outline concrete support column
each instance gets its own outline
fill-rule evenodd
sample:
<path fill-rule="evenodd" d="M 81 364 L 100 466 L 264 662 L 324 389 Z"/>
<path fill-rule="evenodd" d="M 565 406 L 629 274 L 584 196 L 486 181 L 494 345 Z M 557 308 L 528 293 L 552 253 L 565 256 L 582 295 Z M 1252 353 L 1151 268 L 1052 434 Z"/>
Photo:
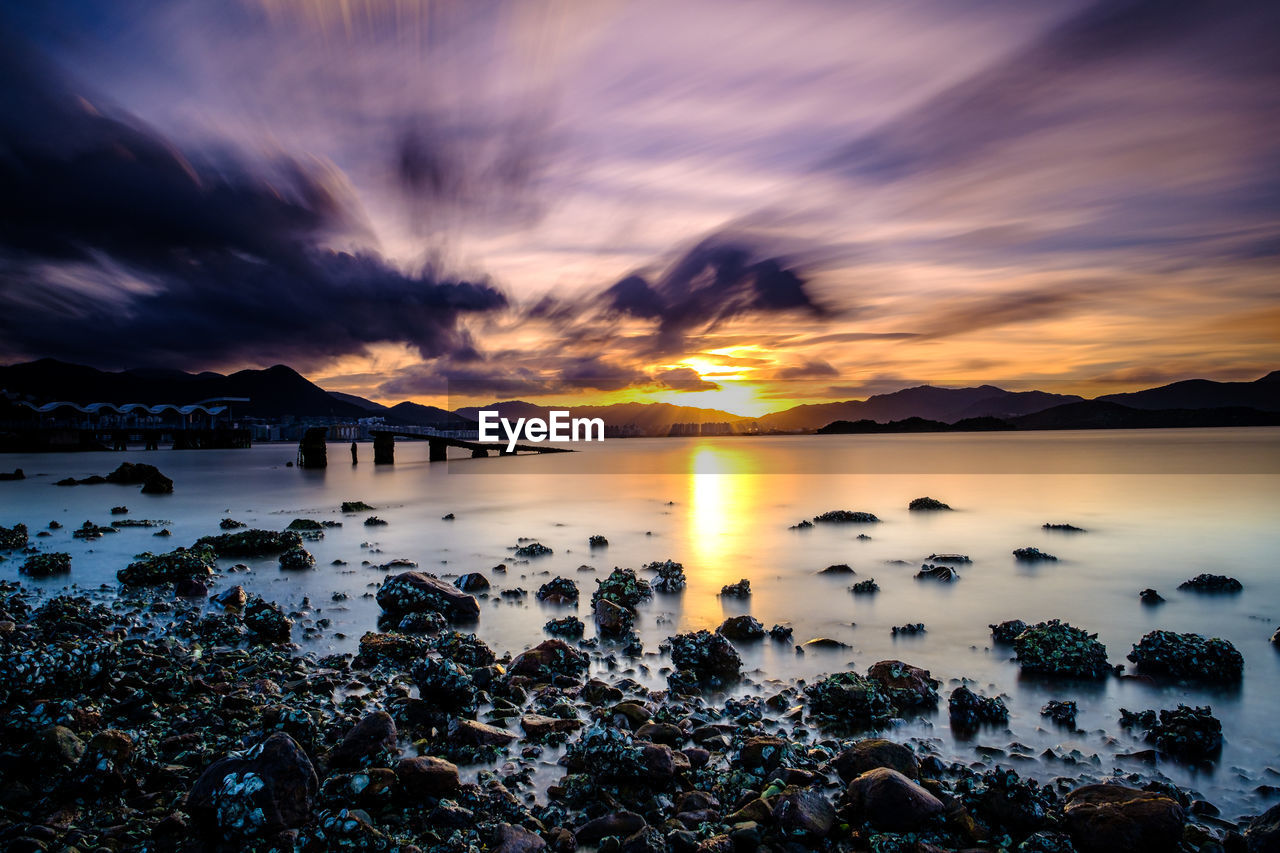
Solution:
<path fill-rule="evenodd" d="M 374 459 L 374 463 L 378 465 L 383 464 L 394 464 L 394 436 L 388 433 L 373 433 Z"/>

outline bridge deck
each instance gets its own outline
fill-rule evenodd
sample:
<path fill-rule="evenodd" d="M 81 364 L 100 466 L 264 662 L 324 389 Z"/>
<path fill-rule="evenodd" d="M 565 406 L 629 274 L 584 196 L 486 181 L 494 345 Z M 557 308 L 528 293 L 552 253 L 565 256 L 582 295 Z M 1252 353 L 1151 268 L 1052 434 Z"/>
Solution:
<path fill-rule="evenodd" d="M 480 442 L 433 434 L 421 428 L 406 427 L 384 428 L 370 430 L 370 434 L 376 437 L 380 435 L 428 441 L 435 444 L 466 449 L 473 451 L 479 450 L 490 451 L 501 454 L 506 452 L 507 446 L 506 442 Z M 575 452 L 569 448 L 523 444 L 516 444 L 512 452 L 550 453 Z"/>

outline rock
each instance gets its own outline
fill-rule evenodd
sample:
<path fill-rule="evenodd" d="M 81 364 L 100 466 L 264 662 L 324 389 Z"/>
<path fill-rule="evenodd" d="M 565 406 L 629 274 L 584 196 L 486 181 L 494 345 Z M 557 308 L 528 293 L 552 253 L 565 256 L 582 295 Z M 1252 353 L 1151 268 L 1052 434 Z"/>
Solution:
<path fill-rule="evenodd" d="M 1041 529 L 1063 532 L 1085 532 L 1083 528 L 1078 527 L 1069 523 L 1044 523 Z"/>
<path fill-rule="evenodd" d="M 1065 826 L 1080 853 L 1107 853 L 1122 849 L 1131 853 L 1165 853 L 1179 848 L 1185 817 L 1183 807 L 1163 793 L 1140 790 L 1116 784 L 1092 784 L 1075 789 L 1067 795 L 1063 814 Z"/>
<path fill-rule="evenodd" d="M 848 564 L 835 564 L 827 567 L 818 573 L 822 575 L 852 575 L 857 574 Z"/>
<path fill-rule="evenodd" d="M 454 582 L 454 586 L 460 590 L 469 593 L 487 590 L 491 587 L 487 578 L 481 574 L 473 572 L 465 574 L 457 578 Z"/>
<path fill-rule="evenodd" d="M 1280 804 L 1277 804 L 1250 821 L 1243 834 L 1249 853 L 1274 853 L 1280 849 Z"/>
<path fill-rule="evenodd" d="M 730 642 L 721 635 L 702 630 L 694 633 L 682 634 L 671 638 L 671 653 L 673 662 L 678 670 L 686 670 L 693 673 L 699 681 L 726 681 L 738 678 L 741 666 L 741 658 Z"/>
<path fill-rule="evenodd" d="M 206 547 L 195 547 L 191 549 L 180 548 L 162 555 L 140 554 L 138 559 L 116 573 L 118 581 L 127 586 L 137 586 L 170 583 L 192 578 L 207 578 L 213 574 L 216 566 L 214 550 Z"/>
<path fill-rule="evenodd" d="M 303 547 L 297 546 L 281 553 L 279 557 L 279 567 L 283 570 L 304 570 L 314 567 L 316 563 L 314 556 Z"/>
<path fill-rule="evenodd" d="M 328 764 L 332 769 L 352 769 L 380 763 L 382 759 L 398 754 L 397 730 L 393 719 L 384 711 L 376 711 L 361 719 L 330 753 Z"/>
<path fill-rule="evenodd" d="M 448 730 L 449 739 L 452 743 L 468 746 L 504 746 L 519 738 L 516 734 L 507 730 L 465 718 L 455 718 L 450 720 Z"/>
<path fill-rule="evenodd" d="M 31 577 L 40 578 L 69 573 L 71 569 L 71 555 L 64 552 L 46 552 L 29 555 L 19 569 L 20 573 Z"/>
<path fill-rule="evenodd" d="M 875 663 L 868 670 L 868 677 L 878 683 L 883 691 L 898 709 L 915 708 L 931 708 L 936 706 L 939 696 L 937 692 L 940 683 L 932 678 L 929 671 L 897 660 L 887 660 Z"/>
<path fill-rule="evenodd" d="M 1078 710 L 1076 701 L 1067 701 L 1051 700 L 1041 708 L 1041 715 L 1048 717 L 1058 724 L 1075 728 Z"/>
<path fill-rule="evenodd" d="M 953 553 L 935 553 L 928 556 L 927 561 L 937 563 L 971 564 L 972 560 L 968 555 Z"/>
<path fill-rule="evenodd" d="M 1016 549 L 1012 552 L 1017 560 L 1025 562 L 1057 561 L 1058 557 L 1041 551 L 1035 547 L 1028 546 Z"/>
<path fill-rule="evenodd" d="M 385 581 L 376 596 L 377 602 L 384 612 L 395 614 L 430 611 L 440 613 L 451 620 L 473 621 L 479 618 L 480 608 L 475 598 L 430 574 L 414 571 L 409 571 L 394 576 Z"/>
<path fill-rule="evenodd" d="M 233 533 L 226 533 L 215 536 L 203 537 L 196 542 L 194 548 L 207 547 L 220 557 L 255 557 L 276 554 L 302 546 L 302 538 L 296 531 L 280 532 L 254 529 Z"/>
<path fill-rule="evenodd" d="M 945 503 L 929 497 L 921 497 L 911 500 L 908 507 L 911 511 L 928 511 L 951 510 L 952 508 Z"/>
<path fill-rule="evenodd" d="M 760 640 L 765 634 L 765 629 L 759 621 L 750 615 L 741 615 L 726 619 L 717 632 L 731 640 L 745 641 Z"/>
<path fill-rule="evenodd" d="M 361 668 L 370 668 L 389 662 L 406 668 L 422 659 L 434 648 L 434 644 L 426 638 L 398 633 L 387 633 L 367 632 L 361 636 L 359 643 L 359 652 L 353 664 Z"/>
<path fill-rule="evenodd" d="M 567 604 L 576 603 L 579 599 L 579 591 L 575 582 L 571 579 L 557 576 L 540 587 L 536 594 L 537 599 L 555 604 Z"/>
<path fill-rule="evenodd" d="M 566 733 L 575 731 L 582 727 L 582 721 L 576 717 L 567 719 L 536 714 L 527 714 L 521 717 L 521 728 L 531 739 L 541 739 L 553 733 Z"/>
<path fill-rule="evenodd" d="M 341 505 L 341 512 L 346 513 L 355 513 L 375 510 L 376 508 L 362 501 L 357 500 L 355 501 L 344 501 Z"/>
<path fill-rule="evenodd" d="M 547 848 L 547 843 L 538 835 L 520 826 L 507 823 L 498 824 L 494 838 L 494 844 L 488 848 L 493 853 L 539 853 Z"/>
<path fill-rule="evenodd" d="M 600 548 L 607 547 L 609 543 L 605 536 L 598 534 L 593 534 L 588 539 L 588 544 L 590 548 Z"/>
<path fill-rule="evenodd" d="M 175 595 L 182 598 L 195 598 L 204 599 L 208 594 L 208 586 L 202 581 L 192 578 L 185 578 L 176 582 L 174 586 Z"/>
<path fill-rule="evenodd" d="M 1047 676 L 1102 679 L 1115 670 L 1107 661 L 1106 647 L 1096 640 L 1096 636 L 1055 619 L 1028 627 L 1015 638 L 1014 645 L 1016 657 L 1023 671 Z"/>
<path fill-rule="evenodd" d="M 774 802 L 772 816 L 779 828 L 788 836 L 815 839 L 824 837 L 832 831 L 836 822 L 836 812 L 832 805 L 819 790 L 808 788 L 787 788 Z"/>
<path fill-rule="evenodd" d="M 921 634 L 927 632 L 923 623 L 911 623 L 899 626 L 893 626 L 890 633 L 894 636 L 902 635 L 907 636 Z"/>
<path fill-rule="evenodd" d="M 171 494 L 175 488 L 172 480 L 159 472 L 156 471 L 147 477 L 140 491 L 144 494 Z"/>
<path fill-rule="evenodd" d="M 885 723 L 894 715 L 895 709 L 892 700 L 884 693 L 879 682 L 852 672 L 835 673 L 805 688 L 809 712 L 825 726 L 852 731 L 860 730 Z"/>
<path fill-rule="evenodd" d="M 1139 595 L 1142 603 L 1146 605 L 1154 605 L 1164 603 L 1165 599 L 1154 589 L 1148 588 L 1140 591 Z"/>
<path fill-rule="evenodd" d="M 538 681 L 549 681 L 556 676 L 568 676 L 575 679 L 581 678 L 589 667 L 589 659 L 586 654 L 574 649 L 562 640 L 553 637 L 518 655 L 512 662 L 508 672 L 514 676 L 525 676 Z"/>
<path fill-rule="evenodd" d="M 595 620 L 600 633 L 605 636 L 617 637 L 625 634 L 633 628 L 634 616 L 631 610 L 607 600 L 602 599 L 595 602 L 594 607 Z"/>
<path fill-rule="evenodd" d="M 258 745 L 239 753 L 233 753 L 211 765 L 197 780 L 187 798 L 187 809 L 198 826 L 229 841 L 266 838 L 289 828 L 302 826 L 310 819 L 318 788 L 318 780 L 314 769 L 306 754 L 288 734 L 277 732 Z"/>
<path fill-rule="evenodd" d="M 597 580 L 598 588 L 593 594 L 591 601 L 593 606 L 599 601 L 604 600 L 633 611 L 640 602 L 650 597 L 652 593 L 648 582 L 638 577 L 634 570 L 615 568 L 608 577 L 602 580 Z"/>
<path fill-rule="evenodd" d="M 433 711 L 443 714 L 471 714 L 475 712 L 478 699 L 478 690 L 472 677 L 461 664 L 447 659 L 430 657 L 420 661 L 412 667 L 411 676 L 419 688 L 420 697 Z"/>
<path fill-rule="evenodd" d="M 406 795 L 413 799 L 450 797 L 460 788 L 459 769 L 450 762 L 440 758 L 429 756 L 416 756 L 401 759 L 396 767 L 395 772 L 400 784 Z"/>
<path fill-rule="evenodd" d="M 813 517 L 813 523 L 875 523 L 880 521 L 874 514 L 867 512 L 843 510 L 832 510 Z"/>
<path fill-rule="evenodd" d="M 244 610 L 243 620 L 246 627 L 262 639 L 273 642 L 287 642 L 290 638 L 293 621 L 285 616 L 283 609 L 273 602 L 269 603 L 256 596 L 249 600 Z"/>
<path fill-rule="evenodd" d="M 219 524 L 220 529 L 227 531 L 244 528 L 248 526 L 246 523 L 230 518 L 222 518 Z"/>
<path fill-rule="evenodd" d="M 241 608 L 247 603 L 247 594 L 243 586 L 237 585 L 232 587 L 215 596 L 213 600 L 217 604 L 225 608 Z"/>
<path fill-rule="evenodd" d="M 566 616 L 561 618 L 549 620 L 544 626 L 544 631 L 550 634 L 574 638 L 579 638 L 583 636 L 585 629 L 584 623 L 575 616 Z"/>
<path fill-rule="evenodd" d="M 838 755 L 833 762 L 837 773 L 841 780 L 846 783 L 868 771 L 883 767 L 890 768 L 913 780 L 917 778 L 919 773 L 919 762 L 909 747 L 881 738 L 870 738 L 859 741 Z"/>
<path fill-rule="evenodd" d="M 1222 575 L 1202 573 L 1180 584 L 1179 589 L 1197 592 L 1216 593 L 1233 593 L 1242 591 L 1243 586 L 1237 579 Z"/>
<path fill-rule="evenodd" d="M 1179 704 L 1176 709 L 1156 712 L 1149 710 L 1137 713 L 1121 709 L 1120 714 L 1121 725 L 1127 728 L 1141 728 L 1146 730 L 1146 739 L 1157 746 L 1160 751 L 1172 756 L 1193 760 L 1206 760 L 1216 758 L 1221 749 L 1223 741 L 1221 722 L 1212 715 L 1210 707 L 1191 707 Z"/>
<path fill-rule="evenodd" d="M 610 837 L 624 838 L 637 832 L 646 826 L 644 818 L 639 814 L 625 810 L 610 813 L 588 821 L 575 830 L 574 835 L 579 845 L 596 846 L 602 838 Z"/>
<path fill-rule="evenodd" d="M 981 697 L 963 685 L 954 690 L 949 699 L 949 714 L 952 725 L 959 729 L 973 729 L 985 723 L 994 724 L 1007 723 L 1009 714 L 1003 700 L 998 697 Z"/>
<path fill-rule="evenodd" d="M 1025 631 L 1028 626 L 1023 620 L 1008 620 L 1000 623 L 989 625 L 994 643 L 1003 644 L 1012 644 L 1018 635 Z"/>
<path fill-rule="evenodd" d="M 753 772 L 761 772 L 770 773 L 779 767 L 787 754 L 787 743 L 780 738 L 769 736 L 756 736 L 748 739 L 739 750 L 738 760 L 742 767 Z"/>
<path fill-rule="evenodd" d="M 520 558 L 529 559 L 551 555 L 554 550 L 538 542 L 532 542 L 527 544 L 519 546 L 514 549 L 514 556 Z"/>
<path fill-rule="evenodd" d="M 874 594 L 880 591 L 879 586 L 874 578 L 869 578 L 856 583 L 849 588 L 850 592 L 856 595 Z"/>
<path fill-rule="evenodd" d="M 0 481 L 20 481 L 25 479 L 25 474 L 23 468 L 16 468 L 11 472 L 0 472 Z"/>
<path fill-rule="evenodd" d="M 28 528 L 23 524 L 19 523 L 10 528 L 0 526 L 0 550 L 15 550 L 27 547 L 29 541 Z"/>
<path fill-rule="evenodd" d="M 364 527 L 371 527 L 386 526 L 390 523 L 376 515 L 374 516 L 370 516 L 365 519 L 363 523 Z"/>
<path fill-rule="evenodd" d="M 782 642 L 790 641 L 794 630 L 789 626 L 778 624 L 772 627 L 769 631 L 771 639 Z"/>
<path fill-rule="evenodd" d="M 652 582 L 652 588 L 657 591 L 665 593 L 673 593 L 684 589 L 686 585 L 686 580 L 682 564 L 669 559 L 662 562 L 652 562 L 643 567 L 645 571 L 651 571 L 656 572 L 658 577 Z"/>
<path fill-rule="evenodd" d="M 721 596 L 741 598 L 749 597 L 751 593 L 750 587 L 750 583 L 748 579 L 742 579 L 736 583 L 724 585 L 721 590 Z"/>
<path fill-rule="evenodd" d="M 926 579 L 949 583 L 960 578 L 959 573 L 949 566 L 924 563 L 921 567 L 920 571 L 914 576 L 918 579 Z"/>
<path fill-rule="evenodd" d="M 1158 630 L 1146 634 L 1127 656 L 1136 666 L 1139 671 L 1148 674 L 1213 683 L 1233 683 L 1241 680 L 1243 672 L 1243 657 L 1229 641 L 1218 638 L 1208 639 L 1198 634 Z"/>
<path fill-rule="evenodd" d="M 943 811 L 944 805 L 939 799 L 898 771 L 884 767 L 865 772 L 850 782 L 844 795 L 852 813 L 878 829 L 892 831 L 908 831 L 919 830 L 931 819 Z"/>

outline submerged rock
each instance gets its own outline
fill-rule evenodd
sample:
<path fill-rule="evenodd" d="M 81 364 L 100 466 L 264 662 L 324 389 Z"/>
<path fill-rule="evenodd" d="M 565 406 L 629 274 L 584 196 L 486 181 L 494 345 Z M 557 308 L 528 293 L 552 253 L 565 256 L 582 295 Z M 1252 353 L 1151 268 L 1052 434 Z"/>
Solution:
<path fill-rule="evenodd" d="M 876 523 L 880 521 L 874 514 L 862 511 L 832 510 L 813 517 L 813 523 Z"/>
<path fill-rule="evenodd" d="M 780 624 L 776 624 L 768 631 L 772 640 L 779 641 L 788 641 L 792 638 L 793 631 L 792 627 Z"/>
<path fill-rule="evenodd" d="M 478 619 L 480 610 L 476 599 L 453 586 L 428 573 L 409 571 L 394 576 L 385 581 L 376 594 L 377 602 L 384 612 L 391 614 L 402 614 L 418 612 L 436 612 L 452 620 L 471 621 Z"/>
<path fill-rule="evenodd" d="M 915 577 L 918 579 L 928 579 L 942 582 L 949 583 L 960 578 L 959 574 L 950 566 L 940 565 L 935 565 L 926 563 L 922 565 Z"/>
<path fill-rule="evenodd" d="M 1113 783 L 1085 785 L 1072 791 L 1067 795 L 1063 812 L 1065 826 L 1080 853 L 1110 853 L 1121 850 L 1131 853 L 1168 853 L 1179 848 L 1186 816 L 1181 805 L 1161 792 L 1141 790 Z"/>
<path fill-rule="evenodd" d="M 1195 707 L 1179 704 L 1175 709 L 1156 712 L 1151 710 L 1135 713 L 1122 708 L 1120 712 L 1121 725 L 1130 728 L 1140 728 L 1146 730 L 1146 739 L 1163 752 L 1178 758 L 1194 760 L 1213 759 L 1220 753 L 1223 740 L 1221 722 L 1213 716 L 1211 706 Z"/>
<path fill-rule="evenodd" d="M 1127 656 L 1142 673 L 1209 682 L 1228 683 L 1240 681 L 1243 671 L 1243 658 L 1229 641 L 1217 638 L 1206 638 L 1198 634 L 1157 630 L 1146 634 Z"/>
<path fill-rule="evenodd" d="M 652 593 L 648 582 L 638 577 L 633 569 L 615 568 L 606 579 L 597 580 L 598 587 L 592 596 L 591 602 L 593 606 L 599 601 L 603 600 L 633 611 L 640 602 L 650 597 Z"/>
<path fill-rule="evenodd" d="M 948 706 L 950 720 L 953 726 L 959 729 L 974 729 L 983 724 L 1002 724 L 1008 722 L 1009 713 L 1001 697 L 981 697 L 966 686 L 962 686 L 956 688 L 949 697 Z"/>
<path fill-rule="evenodd" d="M 877 829 L 892 831 L 909 831 L 922 829 L 935 817 L 942 813 L 945 807 L 941 800 L 897 770 L 881 767 L 866 772 L 852 780 L 847 787 L 844 797 L 853 816 L 870 824 Z"/>
<path fill-rule="evenodd" d="M 525 676 L 537 681 L 549 681 L 556 676 L 566 676 L 578 681 L 586 672 L 589 667 L 589 659 L 586 654 L 573 648 L 562 640 L 554 638 L 544 641 L 519 655 L 512 662 L 508 672 L 514 676 Z"/>
<path fill-rule="evenodd" d="M 208 547 L 219 557 L 255 557 L 276 554 L 302 546 L 302 538 L 297 532 L 291 531 L 280 532 L 256 529 L 246 531 L 203 537 L 195 542 L 195 548 Z"/>
<path fill-rule="evenodd" d="M 180 548 L 162 555 L 152 555 L 148 551 L 140 555 L 138 559 L 116 573 L 118 581 L 127 586 L 136 586 L 178 582 L 183 580 L 207 578 L 213 574 L 215 567 L 215 557 L 212 550 L 203 546 L 190 549 Z"/>
<path fill-rule="evenodd" d="M 376 516 L 369 516 L 364 520 L 363 525 L 367 527 L 387 526 L 389 522 L 375 515 Z"/>
<path fill-rule="evenodd" d="M 200 776 L 187 797 L 186 807 L 198 826 L 228 841 L 268 838 L 286 829 L 301 826 L 310 820 L 318 789 L 318 778 L 308 756 L 288 734 L 277 732 L 258 745 L 215 762 Z"/>
<path fill-rule="evenodd" d="M 852 672 L 844 672 L 831 675 L 804 689 L 809 712 L 821 725 L 840 730 L 855 731 L 882 725 L 894 716 L 895 710 L 893 703 L 878 681 Z"/>
<path fill-rule="evenodd" d="M 27 547 L 29 541 L 28 530 L 24 524 L 19 523 L 10 528 L 0 526 L 0 550 L 15 550 Z"/>
<path fill-rule="evenodd" d="M 1008 620 L 1000 623 L 989 625 L 994 643 L 1011 644 L 1028 626 L 1023 620 Z"/>
<path fill-rule="evenodd" d="M 739 579 L 741 580 L 733 584 L 724 585 L 721 590 L 720 595 L 730 597 L 743 598 L 751 596 L 750 583 L 748 579 Z"/>
<path fill-rule="evenodd" d="M 539 600 L 557 604 L 565 604 L 576 603 L 579 599 L 579 591 L 575 582 L 571 579 L 558 576 L 540 587 L 535 595 Z"/>
<path fill-rule="evenodd" d="M 29 555 L 19 569 L 20 573 L 31 577 L 40 578 L 69 573 L 71 569 L 71 555 L 64 552 L 46 552 Z"/>
<path fill-rule="evenodd" d="M 246 523 L 230 518 L 222 518 L 219 524 L 220 529 L 227 531 L 244 528 L 248 526 Z"/>
<path fill-rule="evenodd" d="M 528 559 L 551 555 L 554 550 L 538 542 L 532 542 L 527 544 L 518 546 L 514 550 L 514 556 L 521 558 Z"/>
<path fill-rule="evenodd" d="M 937 563 L 971 564 L 972 560 L 968 555 L 953 553 L 947 553 L 939 554 L 935 553 L 928 556 L 927 561 Z"/>
<path fill-rule="evenodd" d="M 1146 605 L 1157 605 L 1165 602 L 1165 599 L 1154 589 L 1148 588 L 1140 591 L 1139 596 L 1142 603 Z"/>
<path fill-rule="evenodd" d="M 1054 561 L 1059 560 L 1056 556 L 1041 551 L 1035 547 L 1028 546 L 1015 549 L 1012 553 L 1017 560 L 1025 562 Z"/>
<path fill-rule="evenodd" d="M 1044 523 L 1041 529 L 1065 532 L 1085 532 L 1083 528 L 1078 527 L 1069 523 Z"/>
<path fill-rule="evenodd" d="M 653 571 L 657 573 L 657 577 L 652 583 L 652 588 L 657 591 L 667 593 L 673 593 L 683 590 L 687 584 L 682 564 L 669 559 L 662 562 L 652 562 L 643 567 L 647 571 Z"/>
<path fill-rule="evenodd" d="M 849 588 L 852 593 L 856 595 L 874 594 L 881 590 L 874 577 L 856 583 Z"/>
<path fill-rule="evenodd" d="M 690 671 L 699 682 L 726 682 L 738 678 L 742 662 L 737 651 L 725 637 L 703 630 L 698 632 L 676 635 L 670 639 L 672 660 L 677 670 Z"/>
<path fill-rule="evenodd" d="M 910 501 L 908 508 L 913 511 L 919 511 L 924 510 L 928 511 L 947 510 L 952 510 L 950 506 L 943 502 L 930 497 L 920 497 Z"/>
<path fill-rule="evenodd" d="M 1041 715 L 1049 718 L 1061 725 L 1075 728 L 1078 712 L 1077 702 L 1073 701 L 1051 700 L 1041 708 Z"/>
<path fill-rule="evenodd" d="M 544 631 L 550 634 L 576 638 L 583 636 L 585 629 L 584 623 L 577 616 L 566 616 L 562 618 L 549 620 L 544 626 Z"/>
<path fill-rule="evenodd" d="M 1217 593 L 1233 593 L 1242 591 L 1243 585 L 1237 579 L 1223 575 L 1203 573 L 1180 584 L 1179 589 L 1198 592 Z"/>
<path fill-rule="evenodd" d="M 894 636 L 903 635 L 907 636 L 921 634 L 926 632 L 924 623 L 911 623 L 899 626 L 893 626 L 890 633 Z"/>
<path fill-rule="evenodd" d="M 1096 635 L 1057 620 L 1051 620 L 1028 627 L 1015 638 L 1014 645 L 1017 660 L 1023 671 L 1047 676 L 1101 679 L 1114 672 L 1116 668 L 1108 664 L 1106 647 L 1096 639 Z"/>
<path fill-rule="evenodd" d="M 282 570 L 304 570 L 314 567 L 316 563 L 314 556 L 303 547 L 299 546 L 282 552 L 279 557 L 279 565 Z"/>
<path fill-rule="evenodd" d="M 246 603 L 243 618 L 245 626 L 262 639 L 273 642 L 287 642 L 290 638 L 293 621 L 286 616 L 282 608 L 274 602 L 268 602 L 260 597 L 255 596 Z"/>
<path fill-rule="evenodd" d="M 360 500 L 353 501 L 344 501 L 341 505 L 341 512 L 346 513 L 355 513 L 375 510 L 376 508 Z"/>
<path fill-rule="evenodd" d="M 602 535 L 596 534 L 589 537 L 588 542 L 589 547 L 594 548 L 600 548 L 607 547 L 609 543 L 606 537 Z"/>
<path fill-rule="evenodd" d="M 460 575 L 454 582 L 454 586 L 460 590 L 467 593 L 483 591 L 490 589 L 490 583 L 485 576 L 477 572 Z"/>
<path fill-rule="evenodd" d="M 818 573 L 822 575 L 853 575 L 857 573 L 848 564 L 835 564 L 827 567 Z"/>

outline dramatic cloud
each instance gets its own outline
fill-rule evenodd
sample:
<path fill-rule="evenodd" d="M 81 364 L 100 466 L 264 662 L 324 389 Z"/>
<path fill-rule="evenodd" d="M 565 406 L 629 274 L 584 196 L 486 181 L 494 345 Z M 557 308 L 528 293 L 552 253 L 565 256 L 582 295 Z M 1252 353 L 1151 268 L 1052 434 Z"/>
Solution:
<path fill-rule="evenodd" d="M 10 45 L 0 58 L 0 215 L 0 339 L 8 357 L 52 355 L 108 366 L 155 365 L 201 367 L 230 363 L 290 360 L 303 366 L 389 340 L 411 344 L 424 358 L 469 351 L 472 343 L 458 318 L 505 307 L 507 297 L 487 283 L 443 279 L 427 268 L 407 274 L 369 250 L 335 251 L 330 242 L 368 239 L 353 197 L 339 175 L 321 162 L 281 156 L 260 163 L 230 152 L 188 154 L 137 120 L 85 99 L 21 45 Z"/>

